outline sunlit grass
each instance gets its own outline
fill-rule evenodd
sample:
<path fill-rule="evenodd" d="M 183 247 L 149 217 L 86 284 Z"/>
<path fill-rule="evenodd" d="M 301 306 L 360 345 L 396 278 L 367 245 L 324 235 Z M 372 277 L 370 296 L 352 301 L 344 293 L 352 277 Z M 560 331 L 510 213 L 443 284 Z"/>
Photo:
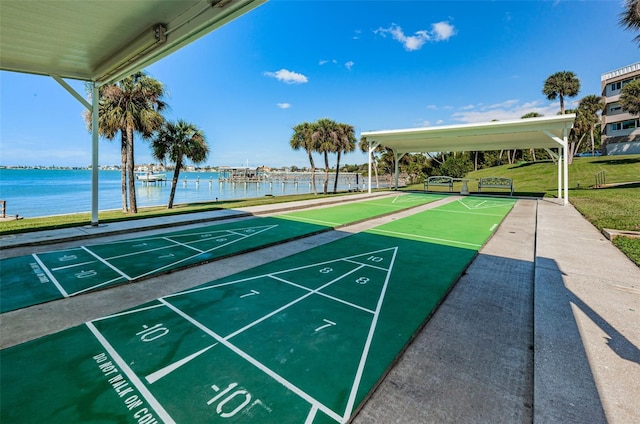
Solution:
<path fill-rule="evenodd" d="M 569 200 L 583 216 L 599 229 L 607 228 L 621 230 L 640 231 L 640 155 L 576 158 L 569 166 Z M 524 163 L 494 167 L 468 173 L 467 178 L 474 179 L 490 176 L 496 176 L 512 178 L 514 182 L 514 196 L 557 197 L 557 165 L 550 162 Z M 630 241 L 614 243 L 630 258 L 640 250 L 640 241 L 632 239 Z M 620 183 L 637 183 L 606 188 L 592 188 L 595 184 L 595 174 L 604 170 L 608 186 Z M 471 192 L 477 192 L 477 182 L 472 180 L 468 185 Z M 423 184 L 409 186 L 407 189 L 422 190 Z M 460 191 L 461 183 L 454 185 L 454 190 Z M 496 190 L 495 193 L 506 194 L 507 190 Z"/>
<path fill-rule="evenodd" d="M 282 196 L 268 196 L 257 198 L 211 202 L 176 204 L 172 209 L 168 209 L 164 206 L 159 206 L 139 208 L 137 214 L 128 214 L 118 210 L 100 211 L 98 217 L 99 223 L 106 223 L 149 218 L 212 211 L 222 209 L 232 209 L 271 204 L 284 203 L 304 200 L 342 196 L 349 193 L 340 193 L 324 195 L 305 194 Z M 27 218 L 19 220 L 11 220 L 0 222 L 0 234 L 10 234 L 91 225 L 91 213 L 78 213 L 76 214 L 59 215 L 44 217 Z"/>

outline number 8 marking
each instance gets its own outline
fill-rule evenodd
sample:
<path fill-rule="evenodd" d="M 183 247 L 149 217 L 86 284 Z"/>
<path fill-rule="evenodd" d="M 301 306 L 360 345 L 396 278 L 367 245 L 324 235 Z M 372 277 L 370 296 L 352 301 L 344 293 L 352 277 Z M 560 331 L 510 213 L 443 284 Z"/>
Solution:
<path fill-rule="evenodd" d="M 368 283 L 371 280 L 367 277 L 359 277 L 359 278 L 355 280 L 357 284 L 363 285 Z"/>
<path fill-rule="evenodd" d="M 333 271 L 333 269 L 329 267 L 326 267 L 321 269 L 320 268 L 319 272 L 325 274 L 329 273 Z"/>

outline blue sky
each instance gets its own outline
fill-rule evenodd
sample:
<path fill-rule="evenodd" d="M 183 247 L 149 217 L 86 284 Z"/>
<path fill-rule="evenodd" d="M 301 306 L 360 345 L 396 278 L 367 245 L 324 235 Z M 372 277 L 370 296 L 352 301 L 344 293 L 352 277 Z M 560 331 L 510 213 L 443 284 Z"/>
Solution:
<path fill-rule="evenodd" d="M 545 78 L 558 71 L 575 71 L 583 86 L 575 101 L 588 94 L 600 94 L 600 74 L 639 61 L 640 51 L 632 40 L 635 34 L 622 29 L 617 23 L 623 1 L 284 1 L 272 0 L 146 69 L 147 73 L 164 83 L 168 92 L 169 119 L 186 119 L 203 129 L 211 149 L 208 165 L 308 166 L 306 153 L 289 149 L 293 125 L 326 117 L 355 126 L 357 139 L 362 131 L 456 124 L 518 118 L 531 111 L 553 116 L 559 109 L 558 102 L 548 102 L 541 92 Z M 0 165 L 36 165 L 85 166 L 91 163 L 90 137 L 82 120 L 83 107 L 51 78 L 0 71 Z M 120 164 L 118 143 L 100 140 L 100 164 Z M 153 162 L 146 142 L 136 141 L 136 164 Z M 342 163 L 365 163 L 366 156 L 355 152 L 342 158 Z M 79 91 L 84 93 L 83 82 L 69 81 Z"/>

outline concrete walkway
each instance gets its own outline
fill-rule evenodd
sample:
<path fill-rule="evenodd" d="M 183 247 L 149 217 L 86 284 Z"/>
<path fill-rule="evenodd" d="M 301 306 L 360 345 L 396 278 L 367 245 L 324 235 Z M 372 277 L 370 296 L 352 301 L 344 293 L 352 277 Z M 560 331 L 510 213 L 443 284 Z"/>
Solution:
<path fill-rule="evenodd" d="M 542 200 L 520 200 L 489 242 L 485 246 L 439 308 L 416 337 L 354 419 L 353 423 L 639 423 L 640 417 L 640 269 L 624 256 L 571 206 L 565 207 Z M 127 285 L 6 313 L 0 316 L 0 347 L 6 347 L 29 340 L 190 287 L 286 256 L 361 231 L 400 216 L 396 214 L 326 233 Z M 44 243 L 57 239 L 60 244 L 45 246 L 31 236 L 1 239 L 3 257 L 25 254 L 25 250 L 53 250 L 63 245 L 82 242 L 82 232 L 95 229 L 67 230 L 38 235 Z M 106 238 L 129 238 L 128 232 L 162 227 L 161 218 L 156 221 L 131 221 L 125 229 L 112 224 L 100 230 Z M 169 225 L 204 222 L 221 218 L 212 212 L 170 219 Z M 238 219 L 251 214 L 264 214 L 275 211 L 267 207 L 261 210 L 222 211 L 228 218 Z M 319 206 L 313 202 L 285 207 Z M 421 208 L 405 213 L 417 213 Z"/>
<path fill-rule="evenodd" d="M 571 206 L 563 207 L 551 202 L 520 200 L 493 237 L 482 250 L 434 315 L 387 376 L 353 423 L 640 423 L 640 269 L 618 250 Z"/>

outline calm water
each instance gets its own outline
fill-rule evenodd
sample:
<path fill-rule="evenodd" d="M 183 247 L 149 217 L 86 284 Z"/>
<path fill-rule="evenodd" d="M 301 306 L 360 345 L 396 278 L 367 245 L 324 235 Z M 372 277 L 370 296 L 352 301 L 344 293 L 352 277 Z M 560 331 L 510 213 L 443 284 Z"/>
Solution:
<path fill-rule="evenodd" d="M 78 170 L 0 169 L 0 200 L 6 200 L 7 215 L 18 214 L 25 217 L 33 217 L 91 211 L 91 170 Z M 312 192 L 310 185 L 306 183 L 295 184 L 291 183 L 219 183 L 217 172 L 181 172 L 173 204 L 195 202 L 261 197 L 266 195 L 301 194 Z M 99 210 L 121 209 L 120 171 L 105 171 L 99 173 Z M 137 181 L 136 190 L 138 207 L 163 205 L 167 204 L 171 186 L 169 182 L 144 186 Z M 171 178 L 173 171 L 169 171 L 166 178 Z M 348 188 L 339 186 L 340 191 Z M 318 190 L 322 187 L 320 182 Z"/>

